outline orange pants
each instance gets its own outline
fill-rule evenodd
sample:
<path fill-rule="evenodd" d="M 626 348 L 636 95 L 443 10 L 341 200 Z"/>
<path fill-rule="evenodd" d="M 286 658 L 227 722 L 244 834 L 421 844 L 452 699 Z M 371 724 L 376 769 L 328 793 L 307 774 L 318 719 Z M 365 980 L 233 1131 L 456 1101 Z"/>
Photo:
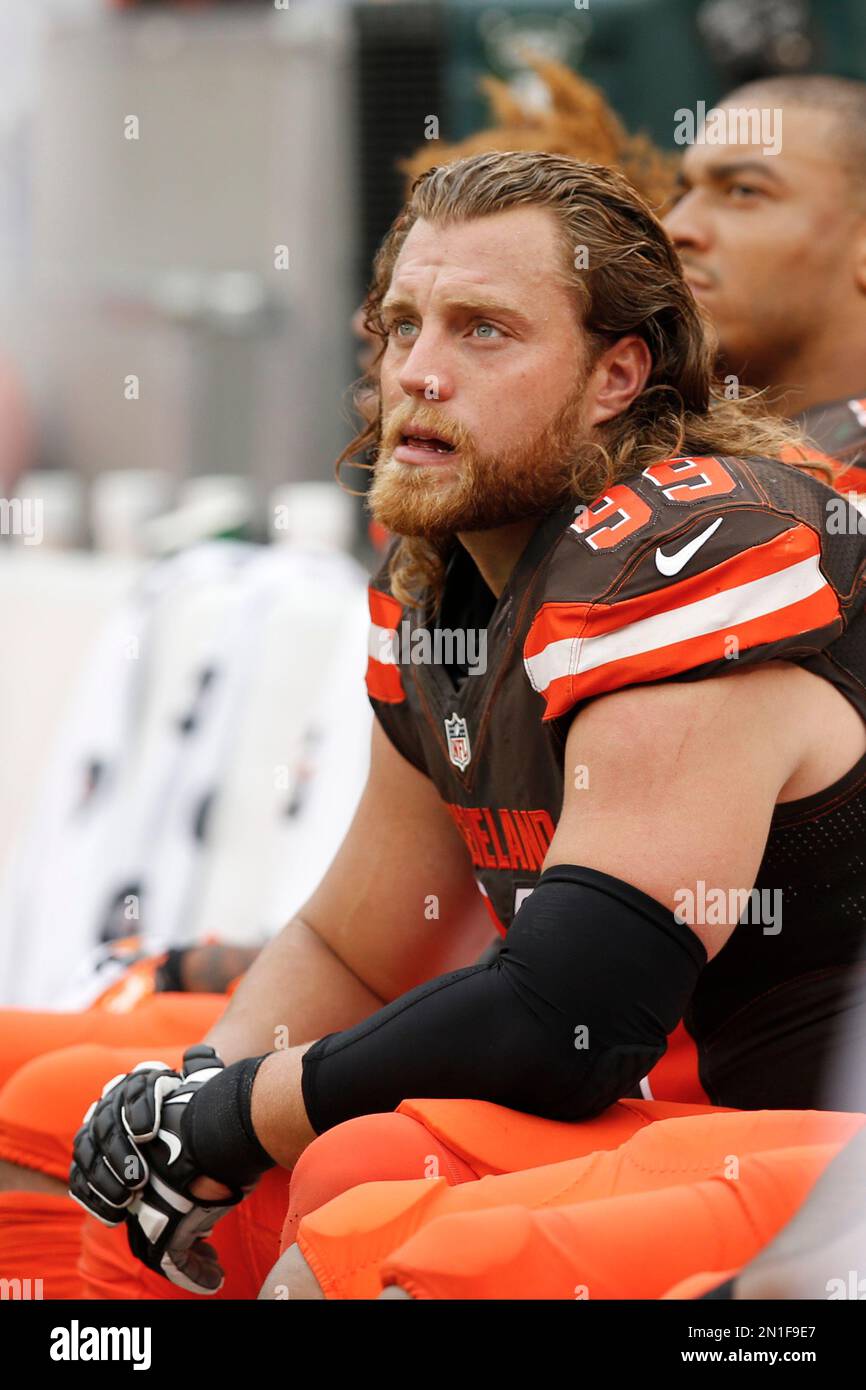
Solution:
<path fill-rule="evenodd" d="M 739 1112 L 661 1102 L 623 1101 L 583 1125 L 558 1124 L 476 1101 L 405 1101 L 396 1114 L 364 1117 L 339 1126 L 314 1142 L 296 1165 L 282 1247 L 296 1240 L 328 1298 L 374 1298 L 384 1285 L 397 1283 L 419 1298 L 637 1298 L 696 1297 L 750 1261 L 794 1213 L 838 1149 L 866 1123 L 865 1115 L 809 1111 Z M 403 1165 L 403 1181 L 365 1181 L 396 1154 Z M 439 1166 L 442 1144 L 450 1155 L 451 1173 Z"/>
<path fill-rule="evenodd" d="M 750 1259 L 790 1216 L 836 1151 L 864 1122 L 865 1116 L 816 1112 L 736 1112 L 670 1102 L 622 1101 L 594 1120 L 574 1125 L 547 1121 L 479 1101 L 406 1101 L 393 1115 L 361 1117 L 320 1136 L 302 1157 L 291 1179 L 280 1168 L 267 1174 L 250 1198 L 219 1222 L 212 1236 L 227 1278 L 219 1297 L 254 1298 L 282 1247 L 296 1239 L 329 1297 L 374 1297 L 385 1283 L 399 1282 L 417 1297 L 693 1297 Z M 163 996 L 150 998 L 128 1015 L 0 1013 L 0 1157 L 66 1180 L 74 1131 L 108 1078 L 151 1056 L 176 1066 L 185 1047 L 205 1034 L 227 1003 L 224 996 Z M 0 1277 L 42 1278 L 44 1297 L 195 1299 L 137 1263 L 129 1251 L 124 1227 L 109 1229 L 87 1216 L 68 1197 L 22 1192 L 0 1193 Z"/>
<path fill-rule="evenodd" d="M 0 1158 L 66 1181 L 73 1139 L 85 1111 L 111 1077 L 150 1057 L 177 1066 L 184 1049 L 207 1032 L 226 1005 L 226 996 L 159 995 L 146 1000 L 130 1013 L 39 1014 L 22 1011 L 0 1011 Z M 129 1250 L 125 1227 L 108 1228 L 85 1214 L 69 1197 L 17 1191 L 0 1193 L 0 1276 L 41 1279 L 45 1298 L 194 1299 L 200 1296 L 179 1289 L 138 1262 Z M 222 1219 L 211 1236 L 227 1278 L 217 1298 L 255 1298 L 278 1255 L 289 1194 L 289 1173 L 279 1168 L 267 1173 L 250 1197 Z M 377 1176 L 397 1176 L 403 1171 L 398 1153 L 379 1155 Z M 457 1172 L 446 1148 L 429 1135 L 425 1145 L 436 1153 L 445 1171 Z M 461 1176 L 476 1176 L 466 1167 Z"/>

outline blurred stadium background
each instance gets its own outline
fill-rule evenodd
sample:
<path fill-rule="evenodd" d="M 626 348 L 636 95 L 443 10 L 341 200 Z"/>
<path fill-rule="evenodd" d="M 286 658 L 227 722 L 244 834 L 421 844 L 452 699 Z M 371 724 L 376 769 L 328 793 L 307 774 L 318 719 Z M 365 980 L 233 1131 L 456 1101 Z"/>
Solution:
<path fill-rule="evenodd" d="M 511 0 L 507 3 L 310 0 L 172 4 L 94 0 L 0 0 L 0 637 L 0 1003 L 69 1006 L 89 1002 L 111 977 L 111 943 L 133 934 L 148 948 L 209 937 L 255 943 L 276 930 L 316 883 L 349 820 L 365 774 L 369 720 L 363 689 L 365 579 L 374 555 L 360 506 L 333 485 L 333 460 L 350 436 L 345 393 L 357 370 L 349 321 L 363 293 L 373 252 L 402 201 L 402 161 L 434 133 L 450 143 L 488 122 L 478 79 L 495 74 L 529 110 L 542 107 L 548 94 L 526 55 L 554 58 L 599 84 L 626 125 L 673 149 L 674 113 L 762 73 L 818 70 L 866 78 L 866 9 L 860 0 Z"/>

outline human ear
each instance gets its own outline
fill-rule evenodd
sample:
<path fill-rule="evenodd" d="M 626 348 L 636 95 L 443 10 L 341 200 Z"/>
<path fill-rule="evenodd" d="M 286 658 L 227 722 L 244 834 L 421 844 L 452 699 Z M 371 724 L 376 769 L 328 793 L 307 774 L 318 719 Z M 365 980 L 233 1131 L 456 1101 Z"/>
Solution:
<path fill-rule="evenodd" d="M 633 334 L 621 338 L 600 356 L 590 374 L 585 395 L 586 422 L 591 428 L 623 413 L 644 388 L 652 369 L 652 361 L 648 346 L 642 338 Z"/>

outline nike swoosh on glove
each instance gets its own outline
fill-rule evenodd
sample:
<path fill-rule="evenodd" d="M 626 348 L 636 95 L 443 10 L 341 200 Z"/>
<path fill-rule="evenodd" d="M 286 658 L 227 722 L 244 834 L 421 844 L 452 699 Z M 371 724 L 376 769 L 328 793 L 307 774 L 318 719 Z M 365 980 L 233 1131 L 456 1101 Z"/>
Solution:
<path fill-rule="evenodd" d="M 160 1127 L 164 1100 L 181 1082 L 181 1076 L 160 1061 L 148 1061 L 138 1064 L 131 1073 L 115 1075 L 104 1087 L 101 1098 L 90 1106 L 73 1141 L 73 1158 L 69 1181 L 69 1194 L 86 1210 L 106 1225 L 113 1226 L 124 1220 L 126 1209 L 148 1181 L 149 1167 L 142 1146 L 154 1139 Z"/>
<path fill-rule="evenodd" d="M 221 1216 L 244 1199 L 252 1185 L 234 1188 L 229 1196 L 212 1202 L 195 1196 L 190 1191 L 193 1181 L 206 1175 L 192 1151 L 186 1122 L 190 1105 L 209 1081 L 224 1071 L 224 1064 L 211 1047 L 200 1045 L 184 1053 L 183 1074 L 163 1098 L 160 1124 L 154 1137 L 147 1143 L 148 1181 L 133 1199 L 126 1213 L 129 1244 L 134 1255 L 146 1265 L 180 1287 L 199 1294 L 215 1294 L 223 1285 L 224 1277 L 214 1248 L 204 1240 Z"/>

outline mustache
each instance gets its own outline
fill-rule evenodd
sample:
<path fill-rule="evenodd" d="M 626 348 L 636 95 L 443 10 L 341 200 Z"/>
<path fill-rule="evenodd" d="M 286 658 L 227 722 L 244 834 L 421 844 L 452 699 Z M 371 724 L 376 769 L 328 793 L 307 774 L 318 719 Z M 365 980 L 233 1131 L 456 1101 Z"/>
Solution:
<path fill-rule="evenodd" d="M 457 448 L 471 448 L 474 442 L 470 431 L 456 421 L 448 420 L 437 411 L 421 405 L 409 402 L 397 407 L 382 419 L 380 435 L 380 449 L 388 453 L 401 443 L 403 434 L 411 423 L 418 427 L 431 430 L 445 442 Z"/>

